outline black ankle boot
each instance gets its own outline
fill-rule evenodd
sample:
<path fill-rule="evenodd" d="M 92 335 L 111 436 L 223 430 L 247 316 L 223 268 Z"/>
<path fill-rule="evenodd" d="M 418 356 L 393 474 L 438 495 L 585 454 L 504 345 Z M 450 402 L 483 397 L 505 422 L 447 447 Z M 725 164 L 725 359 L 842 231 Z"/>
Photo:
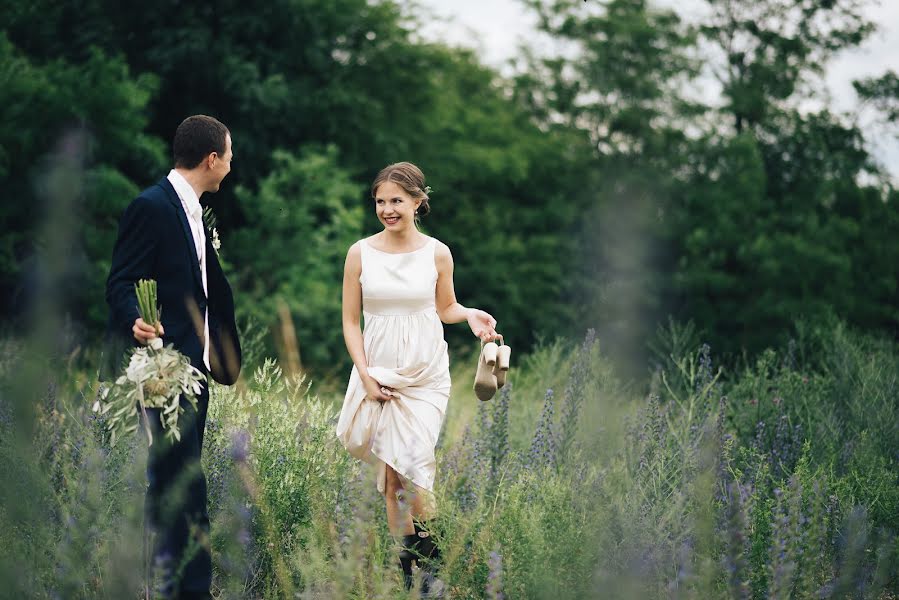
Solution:
<path fill-rule="evenodd" d="M 439 548 L 434 540 L 426 523 L 414 522 L 416 542 L 415 549 L 418 555 L 422 560 L 423 563 L 434 563 L 439 557 Z"/>
<path fill-rule="evenodd" d="M 437 597 L 442 596 L 442 583 L 437 579 L 438 561 L 440 553 L 438 547 L 431 534 L 426 523 L 414 523 L 415 530 L 417 559 L 418 565 L 423 574 L 421 591 L 424 598 Z"/>
<path fill-rule="evenodd" d="M 413 535 L 407 535 L 403 537 L 403 548 L 399 554 L 400 564 L 403 574 L 404 589 L 408 590 L 411 589 L 413 584 L 413 578 L 412 565 L 417 556 L 416 547 L 417 536 Z"/>

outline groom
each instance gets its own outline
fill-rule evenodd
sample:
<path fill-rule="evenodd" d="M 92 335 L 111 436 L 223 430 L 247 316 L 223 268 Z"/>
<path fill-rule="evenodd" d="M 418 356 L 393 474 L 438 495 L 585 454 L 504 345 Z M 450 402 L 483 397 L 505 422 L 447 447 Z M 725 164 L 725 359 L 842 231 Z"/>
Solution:
<path fill-rule="evenodd" d="M 186 118 L 176 130 L 173 145 L 174 167 L 167 176 L 143 192 L 126 208 L 120 222 L 106 289 L 111 331 L 131 338 L 134 345 L 144 344 L 157 336 L 153 327 L 142 320 L 138 313 L 134 285 L 140 279 L 156 279 L 159 306 L 162 312 L 160 334 L 165 344 L 169 344 L 189 358 L 193 366 L 222 384 L 231 385 L 237 380 L 241 365 L 241 351 L 235 323 L 232 292 L 222 270 L 208 230 L 204 227 L 199 199 L 206 192 L 215 193 L 230 170 L 232 155 L 230 132 L 221 122 L 204 114 Z M 161 574 L 163 597 L 185 599 L 210 598 L 211 558 L 209 553 L 206 481 L 200 463 L 209 395 L 208 388 L 204 386 L 196 413 L 182 397 L 181 441 L 167 441 L 161 433 L 158 410 L 148 411 L 151 426 L 155 428 L 147 466 L 148 486 L 145 505 L 148 528 L 155 534 L 152 562 Z"/>

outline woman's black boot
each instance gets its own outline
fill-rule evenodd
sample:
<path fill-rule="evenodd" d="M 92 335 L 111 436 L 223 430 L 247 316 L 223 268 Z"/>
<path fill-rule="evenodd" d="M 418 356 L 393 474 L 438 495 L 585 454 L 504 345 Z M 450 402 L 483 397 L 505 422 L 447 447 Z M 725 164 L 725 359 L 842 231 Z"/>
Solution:
<path fill-rule="evenodd" d="M 415 548 L 418 565 L 423 574 L 422 581 L 422 596 L 428 598 L 442 596 L 443 584 L 436 576 L 438 571 L 439 549 L 431 534 L 429 529 L 425 523 L 414 522 L 416 542 Z"/>
<path fill-rule="evenodd" d="M 403 548 L 399 554 L 400 564 L 403 574 L 404 589 L 408 590 L 412 588 L 413 578 L 412 565 L 417 556 L 415 547 L 418 536 L 414 535 L 407 535 L 403 537 Z"/>

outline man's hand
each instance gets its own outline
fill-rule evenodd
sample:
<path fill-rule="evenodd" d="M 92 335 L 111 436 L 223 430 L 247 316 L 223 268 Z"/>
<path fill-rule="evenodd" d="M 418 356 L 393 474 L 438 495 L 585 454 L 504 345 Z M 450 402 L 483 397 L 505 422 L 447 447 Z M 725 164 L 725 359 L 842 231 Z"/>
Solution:
<path fill-rule="evenodd" d="M 152 339 L 157 337 L 156 329 L 151 325 L 146 323 L 141 317 L 136 319 L 132 329 L 134 337 L 141 344 L 145 345 Z M 164 329 L 161 323 L 159 325 L 159 336 L 164 335 Z"/>

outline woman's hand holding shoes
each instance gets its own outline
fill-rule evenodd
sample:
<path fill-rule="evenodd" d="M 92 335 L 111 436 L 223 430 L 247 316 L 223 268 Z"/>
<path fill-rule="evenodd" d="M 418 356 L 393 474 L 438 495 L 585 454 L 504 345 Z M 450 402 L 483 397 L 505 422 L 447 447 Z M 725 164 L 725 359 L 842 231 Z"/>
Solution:
<path fill-rule="evenodd" d="M 491 341 L 497 337 L 496 327 L 497 321 L 488 313 L 482 310 L 473 308 L 468 311 L 467 321 L 474 335 L 483 341 Z"/>

